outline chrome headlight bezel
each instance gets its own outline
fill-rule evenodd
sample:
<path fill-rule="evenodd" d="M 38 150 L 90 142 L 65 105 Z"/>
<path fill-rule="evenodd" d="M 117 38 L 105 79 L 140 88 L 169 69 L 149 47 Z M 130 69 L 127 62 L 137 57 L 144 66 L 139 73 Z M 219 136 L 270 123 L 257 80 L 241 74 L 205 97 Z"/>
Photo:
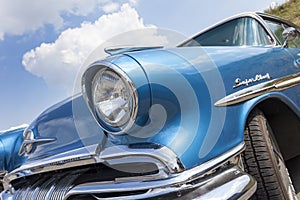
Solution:
<path fill-rule="evenodd" d="M 138 111 L 138 95 L 137 90 L 134 84 L 131 79 L 127 75 L 127 74 L 118 67 L 110 63 L 104 62 L 106 63 L 100 62 L 102 63 L 95 63 L 90 66 L 85 72 L 82 78 L 82 90 L 83 96 L 88 105 L 88 106 L 94 117 L 98 123 L 106 132 L 114 134 L 122 134 L 127 132 L 133 125 L 136 119 Z M 118 122 L 112 122 L 107 119 L 103 113 L 99 112 L 95 103 L 95 96 L 94 92 L 95 88 L 95 84 L 97 77 L 102 72 L 107 72 L 112 73 L 121 80 L 123 85 L 127 88 L 130 100 L 130 108 L 127 114 L 128 116 Z"/>

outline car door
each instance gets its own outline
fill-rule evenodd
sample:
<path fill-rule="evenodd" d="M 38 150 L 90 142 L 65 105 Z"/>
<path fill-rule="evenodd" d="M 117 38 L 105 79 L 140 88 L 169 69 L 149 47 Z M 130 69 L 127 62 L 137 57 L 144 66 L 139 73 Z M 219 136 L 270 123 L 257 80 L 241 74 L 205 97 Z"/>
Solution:
<path fill-rule="evenodd" d="M 267 26 L 273 33 L 282 49 L 290 54 L 293 60 L 293 67 L 289 69 L 289 73 L 295 77 L 294 80 L 297 80 L 300 75 L 300 35 L 299 28 L 292 24 L 280 20 L 268 18 L 264 18 L 264 20 Z M 286 91 L 286 95 L 290 97 L 294 104 L 298 107 L 297 111 L 298 115 L 300 115 L 299 108 L 300 110 L 300 88 L 299 81 L 294 83 L 295 87 L 291 89 Z M 288 28 L 293 27 L 297 33 L 297 36 L 294 40 L 290 41 L 285 41 L 285 40 L 282 35 L 284 30 Z"/>

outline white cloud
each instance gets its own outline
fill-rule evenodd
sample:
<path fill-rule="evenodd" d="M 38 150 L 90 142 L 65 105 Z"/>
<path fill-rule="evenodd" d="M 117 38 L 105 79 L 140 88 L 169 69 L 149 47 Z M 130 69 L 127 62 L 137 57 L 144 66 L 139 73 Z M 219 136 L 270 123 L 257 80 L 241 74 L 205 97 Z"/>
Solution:
<path fill-rule="evenodd" d="M 109 3 L 103 6 L 103 8 L 102 8 L 105 13 L 110 13 L 114 12 L 118 10 L 120 5 L 119 4 L 115 2 L 110 2 L 112 3 Z"/>
<path fill-rule="evenodd" d="M 64 87 L 69 93 L 72 92 L 75 77 L 83 62 L 94 49 L 105 41 L 117 34 L 128 31 L 138 29 L 145 28 L 143 21 L 139 16 L 135 9 L 128 4 L 123 4 L 119 11 L 111 14 L 107 14 L 102 16 L 93 23 L 89 22 L 82 23 L 80 27 L 66 30 L 62 33 L 54 43 L 43 43 L 38 47 L 26 53 L 23 57 L 22 63 L 28 71 L 35 75 L 43 78 L 49 86 L 53 86 Z M 158 39 L 153 31 L 148 34 L 143 34 L 143 38 L 132 34 L 119 40 L 118 44 L 126 45 L 130 43 L 135 45 L 139 39 L 150 42 Z"/>
<path fill-rule="evenodd" d="M 109 13 L 116 11 L 119 7 L 119 4 L 116 2 L 127 2 L 131 5 L 134 5 L 136 0 L 67 0 L 28 0 L 24 1 L 20 0 L 0 0 L 0 41 L 3 40 L 6 34 L 21 35 L 28 32 L 37 30 L 47 24 L 53 25 L 55 29 L 59 29 L 63 27 L 64 23 L 63 15 L 69 15 L 86 16 L 91 13 L 95 12 L 99 12 L 99 8 L 103 10 L 104 12 Z"/>
<path fill-rule="evenodd" d="M 84 16 L 94 11 L 95 7 L 100 4 L 101 0 L 49 0 L 28 0 L 24 1 L 16 0 L 0 0 L 0 39 L 3 39 L 4 34 L 11 34 L 20 35 L 24 33 L 29 31 L 33 31 L 47 24 L 52 24 L 55 28 L 59 28 L 63 26 L 64 21 L 61 14 L 72 14 L 82 16 Z"/>

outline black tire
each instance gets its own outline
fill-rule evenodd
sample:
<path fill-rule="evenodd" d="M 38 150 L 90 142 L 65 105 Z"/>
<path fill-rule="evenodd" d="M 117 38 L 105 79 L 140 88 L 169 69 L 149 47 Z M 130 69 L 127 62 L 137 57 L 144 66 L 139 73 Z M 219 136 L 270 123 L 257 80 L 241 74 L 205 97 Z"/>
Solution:
<path fill-rule="evenodd" d="M 245 139 L 246 149 L 243 154 L 243 161 L 244 167 L 246 172 L 253 176 L 257 181 L 257 189 L 255 194 L 250 199 L 287 199 L 297 199 L 295 193 L 293 186 L 282 156 L 271 129 L 269 125 L 267 120 L 264 115 L 259 109 L 254 109 L 251 113 L 248 118 L 244 133 Z"/>

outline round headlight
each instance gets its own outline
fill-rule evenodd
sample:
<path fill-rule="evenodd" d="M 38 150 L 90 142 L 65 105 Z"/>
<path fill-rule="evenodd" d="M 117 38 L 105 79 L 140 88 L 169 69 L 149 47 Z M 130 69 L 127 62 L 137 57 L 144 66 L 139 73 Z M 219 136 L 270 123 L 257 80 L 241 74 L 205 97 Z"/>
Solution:
<path fill-rule="evenodd" d="M 92 105 L 93 103 L 94 111 L 95 113 L 100 120 L 105 123 L 105 126 L 109 126 L 120 131 L 124 129 L 128 124 L 133 122 L 135 116 L 135 112 L 137 100 L 136 96 L 135 89 L 131 83 L 125 76 L 118 73 L 112 69 L 107 67 L 103 67 L 96 73 L 92 80 L 91 91 Z"/>

